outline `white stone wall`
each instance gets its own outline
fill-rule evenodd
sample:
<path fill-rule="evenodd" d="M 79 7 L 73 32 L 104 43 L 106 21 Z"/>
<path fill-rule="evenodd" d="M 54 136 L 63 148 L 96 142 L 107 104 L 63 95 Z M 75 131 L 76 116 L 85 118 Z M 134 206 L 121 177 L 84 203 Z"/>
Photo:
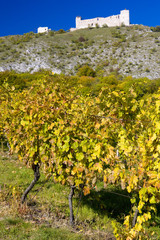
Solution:
<path fill-rule="evenodd" d="M 109 26 L 107 27 L 121 26 L 123 24 L 127 26 L 131 25 L 130 24 L 129 14 L 129 10 L 122 10 L 119 15 L 114 15 L 109 17 L 103 18 L 104 17 L 99 17 L 91 19 L 82 20 L 81 17 L 76 17 L 76 29 L 79 29 L 91 27 L 96 27 L 97 23 L 98 24 L 100 28 L 101 27 L 106 24 Z"/>
<path fill-rule="evenodd" d="M 40 33 L 44 33 L 49 31 L 48 27 L 39 27 L 37 32 Z"/>
<path fill-rule="evenodd" d="M 72 32 L 78 29 L 74 28 L 70 28 L 70 32 Z"/>

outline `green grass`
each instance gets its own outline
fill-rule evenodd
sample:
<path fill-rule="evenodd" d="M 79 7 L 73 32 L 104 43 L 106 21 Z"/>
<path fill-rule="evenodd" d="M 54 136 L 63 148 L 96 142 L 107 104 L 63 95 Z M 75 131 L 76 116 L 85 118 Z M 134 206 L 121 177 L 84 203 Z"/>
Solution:
<path fill-rule="evenodd" d="M 5 157 L 5 155 L 1 157 L 1 170 L 0 185 L 4 184 L 3 183 L 8 186 L 11 184 L 13 186 L 21 186 L 25 187 L 25 185 L 27 185 L 29 181 L 32 181 L 33 175 L 31 169 L 25 167 L 18 161 L 17 160 L 16 156 L 13 156 L 11 159 L 10 157 L 6 155 Z"/>
<path fill-rule="evenodd" d="M 88 239 L 80 234 L 76 233 L 72 233 L 71 231 L 66 228 L 61 228 L 61 229 L 48 226 L 42 224 L 37 226 L 37 225 L 32 223 L 26 222 L 19 218 L 14 218 L 16 219 L 11 218 L 7 218 L 1 221 L 0 222 L 0 239 L 4 239 L 9 240 L 13 239 L 14 240 L 24 240 L 28 239 L 33 240 L 40 240 L 38 239 L 45 240 L 64 240 L 68 239 L 71 240 L 75 240 Z"/>
<path fill-rule="evenodd" d="M 16 156 L 10 156 L 6 153 L 1 153 L 0 162 L 0 207 L 1 211 L 0 220 L 0 239 L 30 239 L 34 240 L 43 239 L 56 239 L 64 240 L 81 239 L 87 240 L 91 239 L 95 240 L 100 239 L 102 240 L 113 239 L 112 221 L 122 223 L 125 216 L 129 214 L 131 207 L 128 193 L 112 186 L 106 189 L 103 188 L 103 184 L 99 183 L 96 190 L 92 190 L 90 194 L 86 196 L 82 196 L 81 200 L 78 192 L 76 192 L 73 200 L 74 212 L 76 220 L 76 225 L 72 229 L 69 225 L 69 217 L 68 196 L 70 191 L 69 187 L 58 184 L 55 184 L 51 178 L 46 182 L 45 176 L 41 173 L 40 179 L 29 194 L 27 200 L 27 204 L 21 205 L 20 202 L 20 198 L 23 192 L 33 179 L 33 174 L 32 169 L 28 168 L 17 160 Z M 151 239 L 159 239 L 160 233 L 160 206 L 158 206 L 158 213 L 156 218 L 150 224 L 150 230 L 156 232 L 156 238 Z"/>
<path fill-rule="evenodd" d="M 77 225 L 72 228 L 69 225 L 69 215 L 68 196 L 70 191 L 69 187 L 54 183 L 52 179 L 45 183 L 46 179 L 42 173 L 39 181 L 29 194 L 27 200 L 27 205 L 22 206 L 20 203 L 20 198 L 23 192 L 33 179 L 33 174 L 32 169 L 28 168 L 16 159 L 16 156 L 9 156 L 6 154 L 1 154 L 0 161 L 0 184 L 1 188 L 0 197 L 1 202 L 0 205 L 1 210 L 0 225 L 0 239 L 75 239 L 98 239 L 99 235 L 102 239 L 106 239 L 106 236 L 113 236 L 112 232 L 111 221 L 107 216 L 102 214 L 94 207 L 89 205 L 89 198 L 83 196 L 79 207 L 79 193 L 76 192 L 73 202 L 75 216 Z"/>

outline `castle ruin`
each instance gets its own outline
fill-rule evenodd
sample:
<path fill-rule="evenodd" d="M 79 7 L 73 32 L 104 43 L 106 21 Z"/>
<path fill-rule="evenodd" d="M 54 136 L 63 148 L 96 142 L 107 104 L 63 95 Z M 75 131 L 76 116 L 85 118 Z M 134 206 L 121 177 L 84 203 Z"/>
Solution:
<path fill-rule="evenodd" d="M 37 29 L 37 33 L 47 33 L 52 30 L 47 28 L 49 27 L 40 27 Z"/>
<path fill-rule="evenodd" d="M 76 28 L 71 28 L 70 31 L 74 31 L 75 30 L 87 28 L 91 27 L 98 27 L 96 26 L 102 27 L 106 25 L 109 27 L 121 26 L 122 25 L 128 26 L 130 25 L 130 21 L 129 10 L 125 10 L 127 9 L 120 11 L 120 13 L 119 15 L 115 15 L 108 17 L 105 18 L 101 17 L 97 17 L 92 19 L 88 19 L 82 20 L 82 18 L 80 17 L 76 17 Z"/>

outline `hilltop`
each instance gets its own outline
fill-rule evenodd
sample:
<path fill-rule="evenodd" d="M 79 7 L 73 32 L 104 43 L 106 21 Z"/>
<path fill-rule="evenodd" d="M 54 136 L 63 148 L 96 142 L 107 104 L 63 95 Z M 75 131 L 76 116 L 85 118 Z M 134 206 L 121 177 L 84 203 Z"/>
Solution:
<path fill-rule="evenodd" d="M 10 70 L 14 70 L 18 72 L 34 72 L 43 69 L 49 69 L 56 73 L 62 73 L 70 75 L 75 74 L 80 66 L 87 64 L 91 66 L 96 71 L 99 76 L 105 76 L 112 72 L 117 72 L 123 75 L 131 75 L 134 77 L 147 77 L 151 79 L 159 78 L 160 74 L 160 32 L 153 31 L 153 28 L 141 25 L 134 25 L 127 27 L 108 27 L 78 30 L 73 32 L 66 32 L 62 30 L 55 32 L 52 31 L 47 34 L 43 34 L 27 33 L 23 35 L 8 36 L 0 38 L 0 71 Z"/>

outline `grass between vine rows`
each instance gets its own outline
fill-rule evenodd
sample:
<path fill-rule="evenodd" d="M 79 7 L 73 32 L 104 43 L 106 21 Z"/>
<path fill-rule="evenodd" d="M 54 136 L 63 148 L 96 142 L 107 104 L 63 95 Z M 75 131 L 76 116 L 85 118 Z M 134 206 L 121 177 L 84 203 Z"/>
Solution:
<path fill-rule="evenodd" d="M 0 218 L 0 239 L 14 239 L 21 240 L 19 239 L 45 240 L 52 239 L 61 240 L 65 239 L 74 240 L 83 239 L 81 240 L 97 239 L 114 240 L 112 225 L 111 222 L 114 221 L 123 222 L 124 216 L 128 214 L 131 208 L 129 196 L 126 192 L 122 191 L 115 187 L 110 187 L 105 190 L 100 182 L 97 188 L 92 191 L 90 195 L 80 197 L 78 192 L 75 193 L 73 204 L 76 224 L 72 229 L 69 225 L 69 208 L 68 203 L 69 187 L 54 183 L 51 177 L 47 182 L 42 172 L 40 179 L 27 198 L 27 203 L 22 206 L 20 203 L 20 198 L 23 192 L 33 179 L 33 174 L 32 169 L 26 167 L 18 160 L 16 156 L 9 156 L 7 152 L 3 154 L 1 151 L 0 156 L 0 207 L 1 211 Z M 160 213 L 155 222 L 152 223 L 152 228 L 157 234 L 155 239 L 160 239 L 160 224 L 158 225 L 160 222 Z"/>

